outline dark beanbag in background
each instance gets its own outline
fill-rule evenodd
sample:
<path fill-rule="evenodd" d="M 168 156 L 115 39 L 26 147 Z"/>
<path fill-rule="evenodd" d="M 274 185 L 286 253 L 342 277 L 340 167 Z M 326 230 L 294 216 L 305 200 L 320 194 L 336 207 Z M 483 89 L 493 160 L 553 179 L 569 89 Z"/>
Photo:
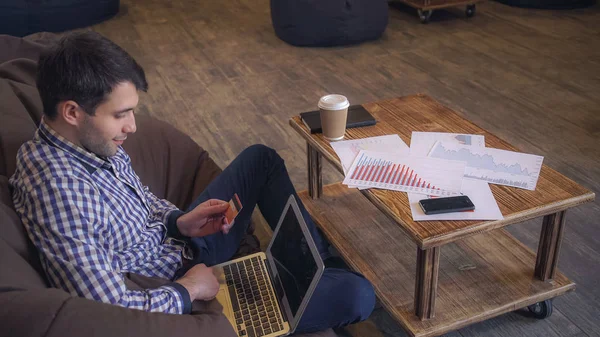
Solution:
<path fill-rule="evenodd" d="M 270 0 L 273 27 L 277 36 L 287 43 L 298 46 L 322 46 L 320 47 L 347 45 L 379 38 L 385 30 L 388 22 L 388 0 Z"/>

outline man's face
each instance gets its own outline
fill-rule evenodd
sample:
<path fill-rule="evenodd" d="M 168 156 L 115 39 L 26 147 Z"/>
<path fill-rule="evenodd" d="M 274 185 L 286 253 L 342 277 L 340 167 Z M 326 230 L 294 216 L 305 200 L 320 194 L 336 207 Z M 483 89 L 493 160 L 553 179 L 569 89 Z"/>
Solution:
<path fill-rule="evenodd" d="M 82 122 L 79 128 L 79 141 L 83 147 L 99 156 L 108 157 L 115 155 L 118 149 L 130 133 L 134 133 L 136 129 L 134 110 L 138 103 L 139 97 L 135 86 L 129 82 L 123 82 L 116 86 L 110 94 L 107 100 L 98 106 L 94 116 L 84 113 Z"/>

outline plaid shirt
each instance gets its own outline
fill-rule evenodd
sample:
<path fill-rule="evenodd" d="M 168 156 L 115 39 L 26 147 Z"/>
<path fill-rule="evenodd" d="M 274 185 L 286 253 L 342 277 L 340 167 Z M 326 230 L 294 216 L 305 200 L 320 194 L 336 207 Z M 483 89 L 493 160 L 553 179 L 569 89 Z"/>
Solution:
<path fill-rule="evenodd" d="M 166 236 L 168 219 L 173 227 L 176 218 L 169 216 L 182 213 L 170 202 L 158 198 L 143 185 L 131 166 L 129 157 L 120 146 L 115 156 L 108 158 L 101 158 L 70 142 L 55 132 L 42 120 L 33 140 L 24 143 L 18 152 L 16 170 L 10 181 L 13 191 L 13 201 L 29 236 L 39 251 L 43 267 L 51 284 L 72 294 L 125 307 L 149 311 L 172 313 L 188 313 L 191 306 L 188 291 L 178 283 L 172 283 L 155 289 L 131 290 L 126 289 L 124 274 L 129 272 L 154 277 L 173 279 L 176 271 L 181 267 L 183 243 Z"/>

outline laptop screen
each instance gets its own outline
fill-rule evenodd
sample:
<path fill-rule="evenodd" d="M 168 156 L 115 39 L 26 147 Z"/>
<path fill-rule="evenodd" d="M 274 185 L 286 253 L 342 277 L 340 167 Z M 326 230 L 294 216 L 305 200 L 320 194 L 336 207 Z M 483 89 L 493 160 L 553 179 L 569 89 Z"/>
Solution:
<path fill-rule="evenodd" d="M 306 296 L 310 296 L 318 280 L 317 273 L 320 278 L 323 266 L 313 241 L 296 204 L 295 200 L 291 200 L 276 230 L 267 254 L 271 256 L 271 261 L 275 266 L 278 276 L 274 283 L 279 298 L 286 298 L 289 305 L 288 319 L 293 326 L 298 321 L 304 307 L 301 308 L 302 301 Z M 289 317 L 290 312 L 292 317 Z"/>

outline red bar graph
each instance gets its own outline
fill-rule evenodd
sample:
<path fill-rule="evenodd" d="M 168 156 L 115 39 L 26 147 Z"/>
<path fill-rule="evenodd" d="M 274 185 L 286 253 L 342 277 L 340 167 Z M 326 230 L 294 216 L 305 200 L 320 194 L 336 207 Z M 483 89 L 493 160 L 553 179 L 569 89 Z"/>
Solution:
<path fill-rule="evenodd" d="M 409 192 L 414 191 L 436 195 L 449 195 L 450 192 L 442 190 L 426 177 L 439 177 L 436 181 L 444 183 L 447 179 L 458 179 L 459 183 L 462 178 L 462 174 L 457 168 L 455 173 L 457 177 L 451 178 L 446 177 L 448 174 L 442 165 L 431 165 L 424 169 L 422 164 L 423 159 L 417 159 L 413 158 L 402 160 L 405 162 L 401 162 L 391 159 L 387 159 L 383 156 L 378 158 L 374 156 L 363 155 L 356 159 L 346 179 L 352 180 L 346 183 L 351 186 L 372 187 L 376 187 Z M 422 170 L 424 170 L 426 174 L 422 174 Z"/>
<path fill-rule="evenodd" d="M 372 165 L 371 166 L 365 179 L 363 180 L 368 181 L 372 181 L 372 177 L 374 172 L 378 166 L 379 165 L 379 161 L 378 161 Z"/>
<path fill-rule="evenodd" d="M 391 164 L 390 162 L 387 162 L 383 167 L 377 180 L 378 182 L 382 182 L 383 180 L 386 176 L 390 168 Z"/>
<path fill-rule="evenodd" d="M 396 167 L 397 164 L 393 164 L 392 169 L 391 167 L 391 171 L 387 178 L 385 182 L 386 184 L 390 182 L 391 179 L 393 182 L 394 174 Z"/>
<path fill-rule="evenodd" d="M 366 182 L 375 182 L 389 184 L 387 183 L 424 188 L 432 188 L 431 184 L 417 174 L 411 167 L 405 165 L 395 164 L 388 161 L 367 161 L 359 164 L 351 175 L 352 179 L 362 180 Z"/>
<path fill-rule="evenodd" d="M 403 187 L 420 188 L 430 190 L 436 190 L 436 187 L 422 177 L 410 166 L 394 162 L 387 160 L 364 157 L 358 163 L 354 169 L 350 174 L 351 179 L 364 183 L 382 184 Z"/>
<path fill-rule="evenodd" d="M 397 179 L 394 184 L 398 185 L 402 176 L 403 176 L 406 166 L 404 165 L 402 165 L 402 170 L 398 176 Z"/>

